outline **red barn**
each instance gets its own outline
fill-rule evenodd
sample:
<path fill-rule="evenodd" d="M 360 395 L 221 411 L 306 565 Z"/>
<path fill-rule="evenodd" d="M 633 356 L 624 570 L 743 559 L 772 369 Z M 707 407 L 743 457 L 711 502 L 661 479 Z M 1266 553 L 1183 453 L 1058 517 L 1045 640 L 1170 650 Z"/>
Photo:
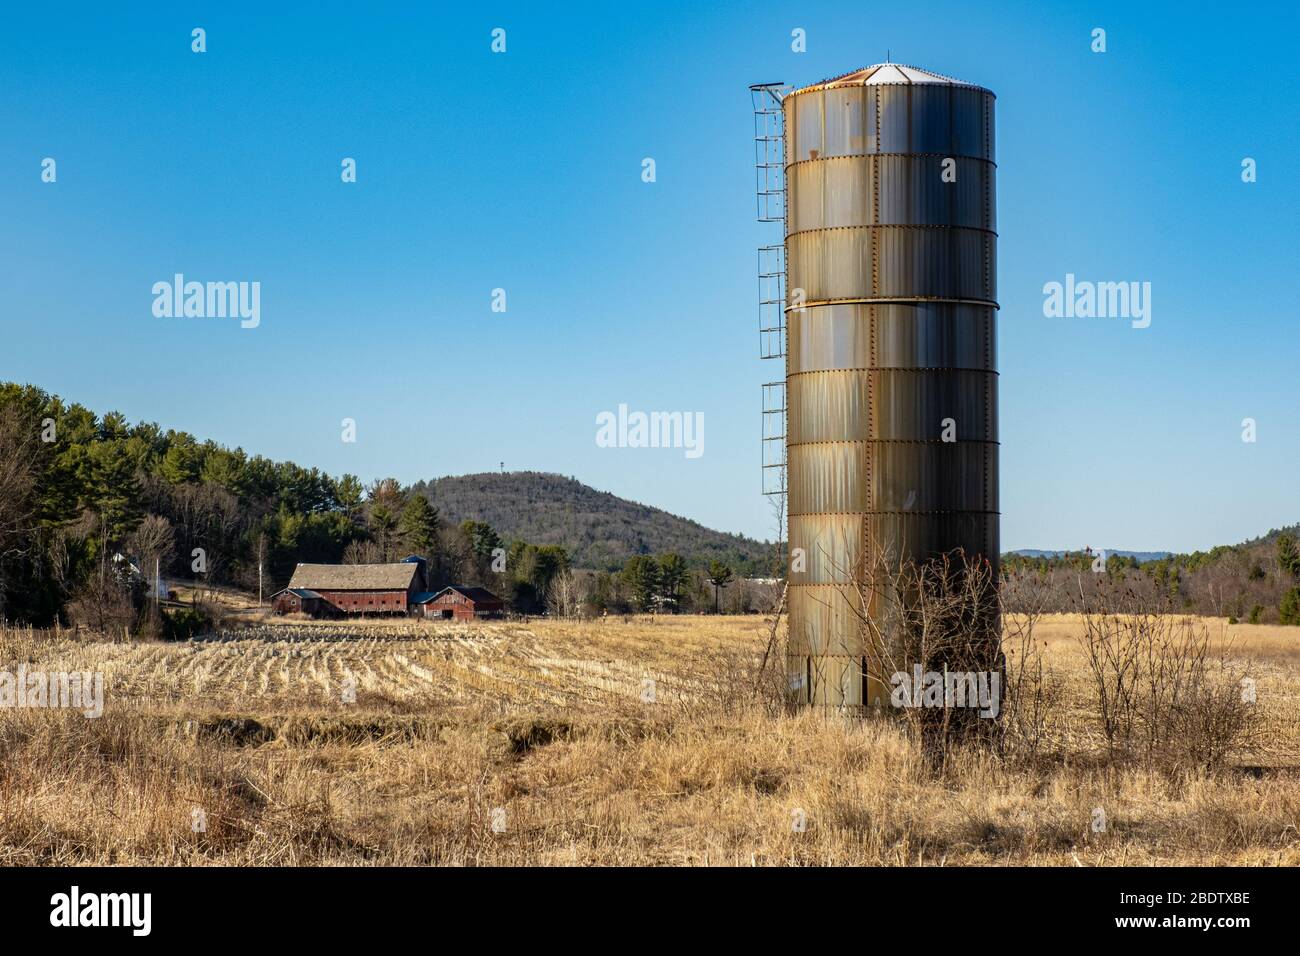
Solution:
<path fill-rule="evenodd" d="M 319 616 L 328 612 L 320 595 L 312 590 L 303 588 L 287 588 L 272 596 L 272 605 L 275 613 L 279 614 L 294 613 L 304 613 L 314 616 Z"/>
<path fill-rule="evenodd" d="M 393 564 L 349 565 L 298 564 L 288 587 L 274 596 L 273 606 L 277 614 L 300 610 L 314 614 L 406 614 L 414 603 L 412 599 L 422 589 L 421 568 L 418 563 L 408 561 Z"/>
<path fill-rule="evenodd" d="M 500 616 L 504 609 L 504 602 L 489 591 L 480 587 L 450 586 L 439 592 L 420 595 L 417 600 L 426 618 L 463 621 Z"/>

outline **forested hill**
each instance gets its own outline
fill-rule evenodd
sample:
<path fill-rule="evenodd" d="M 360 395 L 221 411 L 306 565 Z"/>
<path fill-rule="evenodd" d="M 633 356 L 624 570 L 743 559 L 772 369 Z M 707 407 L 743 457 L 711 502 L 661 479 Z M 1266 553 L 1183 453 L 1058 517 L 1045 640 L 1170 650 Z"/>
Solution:
<path fill-rule="evenodd" d="M 520 539 L 539 544 L 563 545 L 574 567 L 611 570 L 621 568 L 631 555 L 676 552 L 693 559 L 717 558 L 749 573 L 769 575 L 772 546 L 742 536 L 712 530 L 690 520 L 592 488 L 572 478 L 541 472 L 511 472 L 452 476 L 414 484 L 411 490 L 425 493 L 447 524 L 456 525 L 465 520 L 486 521 L 506 540 Z"/>

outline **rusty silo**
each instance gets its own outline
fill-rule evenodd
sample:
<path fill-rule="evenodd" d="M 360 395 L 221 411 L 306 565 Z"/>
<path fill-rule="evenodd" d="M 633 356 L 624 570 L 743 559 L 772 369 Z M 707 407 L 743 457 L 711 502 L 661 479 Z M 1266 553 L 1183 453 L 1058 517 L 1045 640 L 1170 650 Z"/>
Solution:
<path fill-rule="evenodd" d="M 788 668 L 795 696 L 820 705 L 854 707 L 888 702 L 889 686 L 867 662 L 870 652 L 862 621 L 877 608 L 856 609 L 854 579 L 875 559 L 921 561 L 960 549 L 976 560 L 988 560 L 995 581 L 999 551 L 996 327 L 994 95 L 987 89 L 907 66 L 886 63 L 860 70 L 783 95 L 785 256 L 785 484 L 791 562 L 788 593 L 790 636 Z"/>

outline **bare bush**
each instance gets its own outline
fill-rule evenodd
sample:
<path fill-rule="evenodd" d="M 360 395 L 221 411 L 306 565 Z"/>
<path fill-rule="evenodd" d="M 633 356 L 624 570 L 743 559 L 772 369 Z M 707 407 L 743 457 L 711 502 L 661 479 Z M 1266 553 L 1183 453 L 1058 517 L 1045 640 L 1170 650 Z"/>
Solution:
<path fill-rule="evenodd" d="M 1016 575 L 1004 579 L 1000 591 L 1002 602 L 1002 649 L 1006 661 L 1002 729 L 1005 752 L 1031 761 L 1040 755 L 1046 744 L 1049 720 L 1060 707 L 1062 695 L 1062 680 L 1045 661 L 1045 641 L 1039 640 L 1035 633 L 1037 624 L 1053 598 L 1049 588 L 1029 576 Z M 1018 613 L 1008 613 L 1008 600 L 1014 600 Z"/>
<path fill-rule="evenodd" d="M 1211 768 L 1219 765 L 1252 738 L 1258 728 L 1254 706 L 1241 691 L 1240 676 L 1222 653 L 1212 655 L 1208 628 L 1203 621 L 1156 607 L 1122 587 L 1096 593 L 1082 610 L 1083 632 L 1080 638 L 1097 706 L 1097 718 L 1111 756 Z"/>
<path fill-rule="evenodd" d="M 977 738 L 992 742 L 1001 705 L 1003 664 L 999 641 L 999 613 L 996 584 L 989 562 L 958 551 L 922 562 L 892 558 L 887 550 L 876 549 L 877 559 L 863 562 L 857 573 L 857 599 L 849 603 L 858 615 L 865 637 L 869 704 L 888 696 L 932 763 L 942 765 L 953 743 Z M 919 700 L 916 675 L 942 675 L 938 699 Z M 981 675 L 990 693 L 985 700 L 970 698 L 976 691 L 958 675 Z M 900 699 L 899 688 L 911 680 L 910 701 Z"/>
<path fill-rule="evenodd" d="M 135 622 L 136 613 L 130 594 L 114 573 L 94 574 L 75 592 L 67 607 L 68 617 L 75 626 L 88 629 L 114 640 L 127 636 L 129 627 Z"/>
<path fill-rule="evenodd" d="M 682 715 L 697 718 L 712 714 L 736 715 L 754 711 L 774 715 L 789 709 L 788 696 L 785 692 L 783 676 L 776 667 L 768 667 L 757 657 L 727 649 L 709 649 L 697 652 L 689 658 L 692 671 L 696 674 L 693 696 L 679 703 L 678 708 Z"/>

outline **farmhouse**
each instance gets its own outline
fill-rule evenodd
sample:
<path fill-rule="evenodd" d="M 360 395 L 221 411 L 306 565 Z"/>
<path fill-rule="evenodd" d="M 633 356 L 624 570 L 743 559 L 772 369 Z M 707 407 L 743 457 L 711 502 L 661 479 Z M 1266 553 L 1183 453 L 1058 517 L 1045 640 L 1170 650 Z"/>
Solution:
<path fill-rule="evenodd" d="M 414 596 L 422 592 L 425 587 L 423 560 L 413 557 L 402 562 L 389 564 L 349 565 L 298 564 L 287 588 L 273 596 L 273 608 L 276 614 L 303 612 L 314 616 L 344 614 L 406 614 L 412 608 Z"/>
<path fill-rule="evenodd" d="M 454 585 L 437 592 L 430 592 L 419 595 L 415 601 L 426 618 L 463 621 L 501 616 L 505 603 L 485 588 Z"/>

